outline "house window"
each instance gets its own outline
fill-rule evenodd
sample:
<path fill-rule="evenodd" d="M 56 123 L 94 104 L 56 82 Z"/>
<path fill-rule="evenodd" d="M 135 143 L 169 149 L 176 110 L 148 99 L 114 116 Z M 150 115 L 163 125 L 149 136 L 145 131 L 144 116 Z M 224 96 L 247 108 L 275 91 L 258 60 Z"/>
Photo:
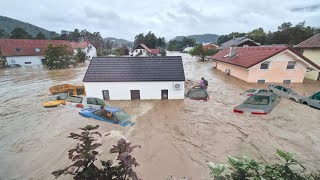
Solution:
<path fill-rule="evenodd" d="M 259 84 L 263 84 L 267 81 L 263 80 L 258 80 L 257 83 Z"/>
<path fill-rule="evenodd" d="M 266 70 L 269 69 L 270 62 L 263 62 L 260 67 L 260 69 Z"/>
<path fill-rule="evenodd" d="M 283 84 L 290 84 L 291 82 L 291 80 L 283 80 Z"/>
<path fill-rule="evenodd" d="M 35 52 L 39 53 L 40 52 L 41 52 L 40 48 L 35 48 Z"/>
<path fill-rule="evenodd" d="M 21 50 L 21 48 L 16 48 L 16 52 L 20 52 Z"/>
<path fill-rule="evenodd" d="M 87 53 L 89 53 L 89 51 L 91 50 L 87 49 Z"/>
<path fill-rule="evenodd" d="M 135 51 L 138 52 L 138 50 Z"/>
<path fill-rule="evenodd" d="M 24 62 L 24 64 L 31 64 L 31 62 Z"/>
<path fill-rule="evenodd" d="M 14 65 L 16 63 L 14 59 L 11 60 L 11 61 Z"/>
<path fill-rule="evenodd" d="M 296 61 L 289 61 L 287 67 L 287 69 L 295 69 L 296 63 Z"/>

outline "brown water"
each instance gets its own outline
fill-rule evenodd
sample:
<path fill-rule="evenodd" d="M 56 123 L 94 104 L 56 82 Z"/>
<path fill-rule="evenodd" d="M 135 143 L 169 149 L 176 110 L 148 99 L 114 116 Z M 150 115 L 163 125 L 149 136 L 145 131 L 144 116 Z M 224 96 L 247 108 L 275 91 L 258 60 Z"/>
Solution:
<path fill-rule="evenodd" d="M 100 150 L 102 159 L 115 158 L 108 153 L 112 144 L 122 137 L 142 146 L 142 149 L 137 149 L 134 154 L 141 166 L 135 169 L 143 179 L 162 180 L 171 175 L 179 177 L 186 176 L 196 180 L 208 177 L 207 161 L 225 163 L 228 155 L 238 156 L 247 155 L 263 161 L 277 161 L 275 154 L 276 149 L 280 149 L 295 153 L 306 166 L 312 168 L 320 165 L 320 111 L 284 99 L 268 116 L 235 115 L 232 111 L 233 107 L 241 103 L 245 99 L 238 94 L 249 88 L 256 87 L 266 88 L 265 85 L 248 84 L 244 82 L 213 69 L 211 62 L 199 62 L 187 55 L 183 55 L 187 87 L 194 86 L 201 77 L 205 77 L 209 82 L 208 90 L 211 97 L 210 101 L 177 100 L 169 101 L 111 101 L 111 105 L 124 108 L 125 111 L 132 115 L 136 125 L 132 127 L 122 127 L 91 119 L 81 117 L 75 109 L 63 107 L 46 109 L 40 105 L 49 95 L 48 88 L 53 85 L 64 83 L 81 84 L 87 65 L 71 69 L 50 71 L 43 69 L 12 69 L 0 70 L 0 179 L 54 179 L 51 172 L 70 164 L 66 151 L 75 145 L 74 141 L 67 139 L 68 134 L 88 124 L 99 124 L 101 133 L 111 132 L 111 136 L 104 136 L 97 140 L 104 145 Z M 301 85 L 291 85 L 291 87 L 301 94 L 308 95 L 320 90 L 320 82 L 307 81 Z M 69 175 L 60 179 L 72 179 Z M 171 55 L 181 55 L 176 53 Z"/>

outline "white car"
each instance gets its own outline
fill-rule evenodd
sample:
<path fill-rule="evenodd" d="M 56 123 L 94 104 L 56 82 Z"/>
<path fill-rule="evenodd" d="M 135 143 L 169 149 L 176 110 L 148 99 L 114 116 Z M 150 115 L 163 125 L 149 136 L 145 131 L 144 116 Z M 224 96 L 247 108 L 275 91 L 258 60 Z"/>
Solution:
<path fill-rule="evenodd" d="M 300 99 L 300 102 L 306 105 L 308 105 L 312 107 L 316 108 L 320 110 L 320 91 L 318 92 L 313 95 L 312 96 Z"/>
<path fill-rule="evenodd" d="M 79 108 L 91 108 L 89 107 L 96 108 L 100 108 L 102 106 L 106 106 L 106 104 L 102 99 L 90 97 L 83 96 L 79 95 L 81 96 L 70 96 L 65 100 L 67 105 Z"/>
<path fill-rule="evenodd" d="M 300 99 L 304 98 L 304 97 L 300 95 L 295 92 L 290 88 L 288 88 L 283 86 L 271 84 L 268 86 L 269 92 L 274 93 L 281 97 L 289 99 L 295 102 L 300 102 Z"/>
<path fill-rule="evenodd" d="M 242 96 L 251 96 L 258 93 L 264 93 L 265 91 L 265 93 L 269 91 L 265 89 L 250 89 L 242 93 L 239 94 Z"/>

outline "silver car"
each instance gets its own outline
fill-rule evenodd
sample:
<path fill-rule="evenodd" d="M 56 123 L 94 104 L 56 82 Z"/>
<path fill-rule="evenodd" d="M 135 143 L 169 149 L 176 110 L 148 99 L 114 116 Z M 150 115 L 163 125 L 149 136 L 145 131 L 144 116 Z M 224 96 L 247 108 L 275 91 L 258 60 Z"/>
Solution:
<path fill-rule="evenodd" d="M 306 105 L 308 105 L 312 107 L 316 108 L 320 110 L 320 92 L 318 92 L 313 95 L 309 97 L 306 97 L 300 100 L 300 102 Z"/>
<path fill-rule="evenodd" d="M 103 100 L 98 98 L 88 97 L 80 95 L 81 96 L 70 96 L 65 100 L 67 105 L 80 108 L 90 108 L 88 107 L 96 108 L 100 108 L 102 106 L 106 106 L 106 104 Z"/>
<path fill-rule="evenodd" d="M 253 96 L 251 95 L 264 92 L 268 92 L 268 90 L 264 89 L 250 89 L 242 93 L 239 94 L 242 96 Z"/>
<path fill-rule="evenodd" d="M 300 99 L 304 98 L 304 97 L 300 95 L 295 92 L 290 88 L 284 87 L 283 86 L 270 84 L 268 87 L 269 91 L 269 92 L 274 93 L 281 97 L 289 99 L 296 102 L 300 102 Z"/>
<path fill-rule="evenodd" d="M 268 93 L 263 92 L 265 93 L 258 93 L 251 96 L 241 104 L 238 106 L 234 108 L 233 112 L 241 114 L 243 114 L 246 112 L 256 115 L 265 115 L 271 112 L 274 107 L 280 102 L 281 98 L 278 96 L 276 94 L 267 92 Z"/>

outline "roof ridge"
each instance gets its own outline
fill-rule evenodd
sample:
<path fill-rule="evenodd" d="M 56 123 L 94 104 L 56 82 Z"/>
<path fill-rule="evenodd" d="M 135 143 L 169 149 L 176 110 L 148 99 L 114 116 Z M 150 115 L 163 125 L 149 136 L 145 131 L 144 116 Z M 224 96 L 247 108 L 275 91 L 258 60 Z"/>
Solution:
<path fill-rule="evenodd" d="M 317 34 L 316 34 L 313 36 L 305 40 L 294 46 L 295 47 L 296 47 L 308 40 L 317 36 L 320 35 L 320 33 L 319 33 Z"/>

